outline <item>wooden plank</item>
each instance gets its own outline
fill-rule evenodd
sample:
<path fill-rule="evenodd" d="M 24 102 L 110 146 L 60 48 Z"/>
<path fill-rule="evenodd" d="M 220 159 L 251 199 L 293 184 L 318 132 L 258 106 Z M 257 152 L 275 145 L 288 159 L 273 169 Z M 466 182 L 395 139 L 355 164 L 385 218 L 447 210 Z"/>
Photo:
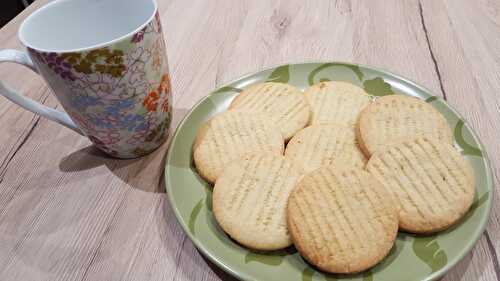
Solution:
<path fill-rule="evenodd" d="M 379 66 L 415 80 L 442 97 L 444 91 L 448 100 L 460 110 L 477 130 L 488 147 L 494 148 L 498 141 L 498 77 L 498 52 L 496 48 L 499 33 L 495 11 L 497 3 L 483 1 L 477 6 L 466 1 L 389 1 L 382 5 L 374 1 L 289 1 L 285 2 L 253 1 L 171 1 L 159 2 L 167 43 L 174 93 L 174 128 L 194 103 L 217 86 L 248 72 L 279 64 L 312 60 L 329 60 L 350 61 Z M 231 279 L 201 257 L 178 225 L 163 192 L 161 168 L 166 145 L 149 156 L 134 160 L 117 160 L 108 158 L 92 148 L 87 140 L 58 125 L 31 115 L 0 98 L 0 127 L 10 133 L 0 136 L 0 155 L 8 160 L 0 169 L 0 276 L 1 280 L 225 280 Z M 493 280 L 498 263 L 493 261 L 499 246 L 498 216 L 495 208 L 488 237 L 484 235 L 473 251 L 444 280 Z M 16 78 L 28 75 L 28 69 L 0 65 L 1 77 L 37 100 L 47 98 L 46 103 L 54 107 L 58 104 L 48 93 L 41 80 L 31 79 L 26 84 Z M 0 31 L 1 47 L 18 47 L 14 32 L 22 19 L 32 8 Z M 491 35 L 487 37 L 478 33 L 476 29 L 487 30 Z M 498 163 L 498 153 L 491 152 L 494 162 Z M 37 6 L 48 1 L 37 0 Z"/>
<path fill-rule="evenodd" d="M 123 204 L 123 211 L 118 211 L 119 217 L 110 225 L 108 234 L 102 241 L 96 260 L 104 260 L 105 262 L 95 262 L 90 265 L 85 280 L 106 280 L 110 278 L 133 280 L 184 280 L 182 276 L 187 273 L 198 277 L 193 280 L 214 280 L 218 277 L 213 273 L 193 247 L 178 224 L 163 194 L 157 199 L 151 216 L 144 223 L 139 234 L 131 235 L 127 231 L 134 230 L 137 222 L 131 222 L 131 218 L 138 218 L 137 205 L 151 205 L 151 194 L 133 194 L 128 197 L 130 201 Z M 172 3 L 162 15 L 163 24 L 166 31 L 168 51 L 173 79 L 174 99 L 174 128 L 190 107 L 199 99 L 215 87 L 214 82 L 217 70 L 216 62 L 221 54 L 220 47 L 227 38 L 227 34 L 237 34 L 239 23 L 244 18 L 244 14 L 238 14 L 239 4 L 235 2 L 211 3 L 204 1 L 187 2 L 179 1 Z M 143 179 L 137 182 L 152 182 L 157 186 L 160 177 L 149 178 L 150 174 L 141 169 L 127 167 L 125 171 L 135 173 Z M 120 262 L 122 270 L 110 271 L 110 265 L 109 252 L 115 252 L 119 245 L 121 254 L 116 254 L 111 262 Z M 150 170 L 157 171 L 163 157 L 149 163 Z M 183 14 L 186 20 L 178 20 L 178 14 Z M 223 9 L 229 9 L 233 12 L 221 14 Z M 188 19 L 193 19 L 197 24 L 189 24 Z M 165 150 L 154 154 L 163 156 Z M 198 48 L 200 52 L 192 52 Z M 163 192 L 165 186 L 160 185 Z M 224 31 L 221 26 L 227 27 Z"/>
<path fill-rule="evenodd" d="M 3 185 L 11 187 L 13 191 L 0 222 L 4 222 L 0 227 L 5 233 L 11 234 L 8 240 L 1 240 L 0 267 L 0 280 L 33 279 L 33 275 L 48 280 L 110 280 L 107 278 L 142 280 L 172 280 L 177 273 L 182 248 L 185 237 L 167 204 L 165 194 L 154 193 L 165 190 L 161 183 L 163 157 L 166 145 L 150 156 L 136 160 L 116 160 L 107 158 L 88 146 L 88 141 L 44 119 L 40 119 L 39 124 L 9 164 Z M 210 56 L 206 53 L 200 58 L 186 56 L 188 49 L 182 44 L 179 52 L 169 47 L 170 64 L 178 58 L 187 60 L 185 70 L 205 68 L 204 72 L 214 73 L 214 56 L 218 54 L 217 48 L 205 49 L 212 52 Z M 184 21 L 174 20 L 176 15 L 192 10 L 191 17 L 197 18 L 207 12 L 208 6 L 200 2 L 197 9 L 177 4 L 177 10 L 163 14 L 164 26 L 171 26 L 172 30 L 177 30 L 176 24 Z M 195 91 L 199 98 L 214 87 L 212 76 L 204 76 L 202 72 L 198 72 L 199 81 L 195 85 L 205 87 L 200 91 Z M 198 32 L 197 41 L 191 42 L 201 46 L 206 39 L 196 25 L 187 25 L 183 33 Z M 197 253 L 194 257 L 205 270 L 196 271 L 206 279 L 215 276 Z M 173 129 L 186 112 L 184 108 L 175 108 Z M 43 159 L 42 163 L 28 163 L 34 153 Z M 171 3 L 161 2 L 159 11 L 164 11 Z M 176 98 L 190 95 L 184 88 Z M 192 260 L 190 250 L 184 257 L 184 261 Z M 26 177 L 31 164 L 38 170 L 29 172 L 30 176 Z M 208 14 L 206 20 L 222 18 Z M 190 106 L 197 100 L 194 96 L 188 100 Z M 15 170 L 22 167 L 27 173 L 20 174 Z M 174 78 L 173 87 L 175 93 L 178 83 Z M 216 22 L 211 25 L 217 27 L 225 25 Z M 40 147 L 48 148 L 44 153 L 40 153 Z M 70 182 L 62 188 L 59 182 Z M 38 177 L 45 177 L 45 181 L 37 181 Z M 232 14 L 231 19 L 238 19 L 237 15 Z M 190 77 L 185 74 L 173 77 Z M 225 35 L 219 30 L 219 38 Z M 57 153 L 49 149 L 57 147 Z M 173 73 L 178 69 L 171 66 Z"/>
<path fill-rule="evenodd" d="M 3 145 L 0 148 L 0 184 L 2 181 L 6 168 L 14 155 L 30 135 L 33 129 L 38 123 L 40 117 L 19 108 L 8 100 L 2 97 L 0 100 L 0 128 L 3 132 L 0 135 L 0 141 Z M 26 96 L 42 103 L 48 106 L 55 107 L 57 102 L 47 87 L 43 86 L 43 80 L 36 74 L 24 67 L 13 63 L 1 63 L 0 68 L 1 78 L 3 82 L 15 89 Z M 17 31 L 20 24 L 31 12 L 43 5 L 45 1 L 38 1 L 26 9 L 6 25 L 0 29 L 1 43 L 1 49 L 8 48 L 22 50 L 23 48 L 17 38 Z M 4 203 L 5 198 L 9 198 L 9 194 L 2 194 L 9 190 L 0 190 L 0 211 Z"/>
<path fill-rule="evenodd" d="M 498 93 L 500 82 L 498 75 L 500 68 L 499 62 L 500 54 L 497 47 L 500 42 L 500 35 L 499 17 L 500 3 L 493 1 L 422 1 L 422 15 L 427 26 L 430 45 L 436 59 L 447 101 L 461 113 L 483 141 L 493 165 L 494 179 L 494 186 L 499 186 L 500 162 L 500 154 L 498 148 L 498 141 L 500 137 L 500 97 Z M 498 252 L 500 248 L 500 230 L 499 217 L 500 207 L 494 203 L 490 221 L 487 230 L 487 239 L 482 238 L 473 251 L 459 267 L 447 276 L 447 280 L 500 280 L 500 269 L 498 261 Z M 494 199 L 497 203 L 499 199 L 498 193 L 494 193 Z"/>

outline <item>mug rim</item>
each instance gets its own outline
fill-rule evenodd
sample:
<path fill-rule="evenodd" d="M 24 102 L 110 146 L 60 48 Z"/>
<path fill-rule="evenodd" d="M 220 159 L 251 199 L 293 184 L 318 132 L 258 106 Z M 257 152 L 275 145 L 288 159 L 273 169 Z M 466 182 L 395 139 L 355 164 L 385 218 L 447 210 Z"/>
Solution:
<path fill-rule="evenodd" d="M 44 10 L 66 0 L 56 0 L 42 6 L 34 11 L 23 20 L 17 32 L 17 36 L 21 43 L 27 48 L 42 52 L 53 53 L 70 53 L 77 52 L 88 51 L 101 48 L 112 45 L 130 37 L 137 33 L 152 21 L 158 12 L 158 5 L 156 0 L 150 0 L 153 4 L 154 8 L 152 13 L 145 22 L 144 22 L 135 29 L 123 35 L 107 41 L 96 44 L 86 47 L 59 50 L 55 49 L 47 49 L 34 47 L 33 45 L 27 43 L 26 39 L 22 35 L 25 24 L 31 19 L 35 17 L 39 13 Z"/>

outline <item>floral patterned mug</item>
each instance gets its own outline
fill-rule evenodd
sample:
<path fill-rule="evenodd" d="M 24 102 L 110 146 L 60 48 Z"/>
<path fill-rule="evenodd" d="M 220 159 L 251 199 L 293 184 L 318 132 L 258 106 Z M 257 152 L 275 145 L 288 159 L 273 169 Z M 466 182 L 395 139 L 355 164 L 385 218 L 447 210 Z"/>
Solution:
<path fill-rule="evenodd" d="M 53 90 L 66 113 L 52 109 L 20 95 L 0 81 L 0 94 L 22 107 L 72 129 L 81 134 L 86 136 L 101 150 L 112 156 L 120 158 L 132 158 L 144 155 L 154 150 L 166 140 L 171 118 L 171 90 L 164 39 L 156 2 L 152 0 L 56 0 L 34 12 L 20 26 L 18 37 L 27 49 L 27 53 L 15 50 L 0 50 L 0 62 L 15 62 L 26 66 L 41 75 Z"/>

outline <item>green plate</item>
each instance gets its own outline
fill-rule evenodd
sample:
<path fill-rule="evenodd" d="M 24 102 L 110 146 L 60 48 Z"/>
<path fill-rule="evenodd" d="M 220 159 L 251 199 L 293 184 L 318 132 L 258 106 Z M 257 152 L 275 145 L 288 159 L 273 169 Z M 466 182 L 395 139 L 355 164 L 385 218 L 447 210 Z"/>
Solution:
<path fill-rule="evenodd" d="M 189 237 L 200 251 L 221 268 L 238 278 L 245 280 L 375 280 L 386 281 L 433 280 L 443 275 L 470 251 L 483 232 L 487 223 L 492 201 L 492 176 L 489 162 L 484 149 L 476 135 L 464 121 L 462 117 L 443 100 L 430 94 L 430 91 L 406 79 L 389 72 L 366 66 L 344 63 L 305 63 L 280 66 L 247 75 L 212 92 L 195 105 L 179 125 L 171 142 L 166 162 L 165 176 L 168 198 L 178 220 Z M 272 81 L 289 83 L 303 90 L 318 81 L 336 80 L 347 81 L 362 87 L 370 94 L 376 96 L 396 94 L 415 96 L 428 102 L 444 115 L 454 132 L 455 145 L 472 165 L 476 176 L 476 197 L 470 210 L 462 221 L 453 228 L 433 236 L 421 237 L 400 233 L 394 246 L 389 255 L 379 264 L 368 271 L 357 275 L 335 275 L 325 274 L 308 265 L 292 247 L 288 249 L 267 254 L 254 253 L 233 242 L 218 226 L 212 214 L 211 197 L 211 187 L 198 176 L 192 162 L 192 146 L 198 127 L 212 116 L 226 109 L 234 96 L 248 85 L 259 82 Z"/>

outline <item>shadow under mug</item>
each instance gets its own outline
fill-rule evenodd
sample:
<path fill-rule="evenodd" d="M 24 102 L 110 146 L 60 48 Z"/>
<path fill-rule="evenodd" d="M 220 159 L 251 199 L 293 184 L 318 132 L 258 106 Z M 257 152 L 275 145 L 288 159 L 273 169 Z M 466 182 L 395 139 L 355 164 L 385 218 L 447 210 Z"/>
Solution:
<path fill-rule="evenodd" d="M 20 95 L 0 81 L 0 93 L 13 102 L 26 109 L 65 126 L 87 137 L 100 149 L 113 157 L 124 158 L 132 158 L 144 155 L 159 147 L 167 138 L 172 113 L 171 102 L 171 90 L 165 44 L 156 2 L 152 0 L 56 0 L 35 11 L 21 24 L 18 34 L 19 39 L 27 49 L 27 53 L 15 50 L 0 50 L 0 62 L 14 62 L 26 66 L 42 76 L 54 92 L 65 112 L 55 110 Z"/>

